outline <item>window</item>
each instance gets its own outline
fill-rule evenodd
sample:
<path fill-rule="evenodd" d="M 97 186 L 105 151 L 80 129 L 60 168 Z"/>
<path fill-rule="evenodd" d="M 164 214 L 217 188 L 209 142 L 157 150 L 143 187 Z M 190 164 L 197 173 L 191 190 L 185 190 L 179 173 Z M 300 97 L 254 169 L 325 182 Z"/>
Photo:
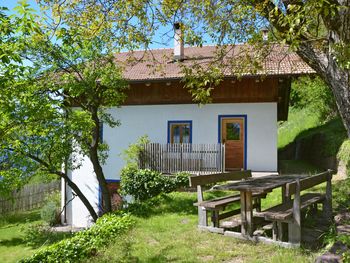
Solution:
<path fill-rule="evenodd" d="M 230 122 L 232 123 L 226 123 L 226 139 L 229 140 L 240 140 L 240 136 L 241 130 L 240 123 Z"/>
<path fill-rule="evenodd" d="M 192 121 L 168 121 L 168 143 L 192 143 Z"/>

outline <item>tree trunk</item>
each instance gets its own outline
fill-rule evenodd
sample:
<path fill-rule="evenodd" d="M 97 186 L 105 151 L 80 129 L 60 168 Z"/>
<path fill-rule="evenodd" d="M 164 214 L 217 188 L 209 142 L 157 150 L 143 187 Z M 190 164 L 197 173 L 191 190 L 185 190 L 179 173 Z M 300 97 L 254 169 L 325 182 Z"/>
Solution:
<path fill-rule="evenodd" d="M 93 165 L 94 171 L 100 187 L 102 196 L 103 204 L 102 210 L 103 213 L 107 213 L 112 211 L 111 201 L 111 197 L 109 191 L 102 167 L 101 166 L 100 161 L 98 155 L 98 147 L 101 142 L 100 141 L 100 120 L 98 116 L 98 107 L 91 107 L 90 111 L 91 113 L 92 119 L 95 125 L 93 129 L 93 135 L 91 144 L 89 147 L 89 156 L 91 161 Z"/>
<path fill-rule="evenodd" d="M 59 173 L 61 172 L 57 173 L 60 177 L 64 178 L 68 184 L 69 187 L 73 190 L 83 203 L 89 212 L 95 223 L 98 218 L 98 216 L 96 212 L 88 200 L 78 187 L 65 173 Z"/>
<path fill-rule="evenodd" d="M 326 54 L 314 49 L 309 43 L 301 44 L 297 51 L 298 55 L 311 67 L 315 70 L 320 77 L 324 80 L 331 89 L 335 99 L 339 113 L 341 117 L 348 136 L 350 139 L 350 90 L 349 75 L 349 71 L 343 69 L 338 65 L 330 52 Z"/>
<path fill-rule="evenodd" d="M 98 157 L 97 151 L 93 150 L 95 149 L 90 149 L 90 159 L 93 165 L 95 174 L 98 181 L 100 187 L 103 200 L 103 204 L 102 211 L 104 213 L 111 212 L 112 210 L 110 193 L 109 192 L 102 168 L 99 162 Z"/>

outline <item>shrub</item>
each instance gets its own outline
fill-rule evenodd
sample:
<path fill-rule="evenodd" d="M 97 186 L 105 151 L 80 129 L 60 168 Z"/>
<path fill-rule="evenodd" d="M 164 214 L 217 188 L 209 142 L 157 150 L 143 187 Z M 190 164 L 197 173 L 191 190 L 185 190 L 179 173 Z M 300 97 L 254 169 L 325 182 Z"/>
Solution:
<path fill-rule="evenodd" d="M 137 169 L 138 167 L 138 163 L 140 156 L 142 153 L 143 145 L 146 144 L 150 143 L 150 141 L 147 135 L 144 135 L 139 138 L 138 139 L 136 143 L 130 144 L 128 148 L 127 149 L 123 151 L 122 156 L 126 163 L 126 168 L 133 169 Z"/>
<path fill-rule="evenodd" d="M 22 228 L 23 240 L 28 246 L 37 247 L 41 246 L 45 244 L 51 244 L 71 236 L 72 235 L 71 233 L 53 232 L 50 226 L 44 223 L 33 223 L 27 225 Z"/>
<path fill-rule="evenodd" d="M 51 226 L 55 225 L 55 224 L 59 223 L 60 202 L 60 194 L 59 192 L 56 192 L 49 194 L 45 199 L 46 204 L 42 207 L 40 212 L 42 220 L 44 221 Z"/>
<path fill-rule="evenodd" d="M 188 186 L 188 174 L 182 173 L 177 174 L 173 176 L 165 176 L 158 172 L 145 169 L 138 170 L 134 168 L 130 167 L 126 167 L 122 172 L 121 177 L 121 183 L 122 193 L 125 195 L 130 195 L 134 197 L 136 201 L 143 201 L 149 199 L 158 195 L 162 193 L 168 193 L 176 190 L 181 187 Z"/>
<path fill-rule="evenodd" d="M 308 108 L 315 114 L 319 115 L 320 119 L 326 119 L 336 113 L 336 106 L 333 95 L 329 87 L 319 78 L 302 77 L 292 83 L 290 103 L 292 106 L 299 109 Z"/>
<path fill-rule="evenodd" d="M 96 223 L 90 228 L 84 231 L 75 234 L 72 238 L 66 239 L 42 249 L 29 258 L 19 261 L 25 263 L 48 262 L 80 262 L 85 259 L 96 254 L 97 250 L 107 245 L 118 237 L 127 232 L 131 227 L 133 222 L 131 218 L 128 214 L 122 214 L 118 215 L 114 214 L 107 214 L 98 219 Z"/>

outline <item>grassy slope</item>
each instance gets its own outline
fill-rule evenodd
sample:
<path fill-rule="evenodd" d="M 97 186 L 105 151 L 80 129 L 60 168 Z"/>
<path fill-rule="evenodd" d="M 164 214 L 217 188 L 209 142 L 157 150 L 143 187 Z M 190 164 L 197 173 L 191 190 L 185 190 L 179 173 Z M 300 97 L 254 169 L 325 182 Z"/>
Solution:
<path fill-rule="evenodd" d="M 197 230 L 197 211 L 193 204 L 196 198 L 195 193 L 172 193 L 141 207 L 134 211 L 136 222 L 135 228 L 123 241 L 115 242 L 112 246 L 108 247 L 95 258 L 87 262 L 191 262 L 313 262 L 316 254 L 308 251 L 285 249 L 269 245 L 258 244 L 237 240 L 233 238 L 211 233 L 201 232 Z M 281 194 L 279 190 L 270 195 L 270 201 L 264 201 L 263 206 L 277 202 Z"/>
<path fill-rule="evenodd" d="M 279 149 L 284 147 L 295 140 L 300 133 L 309 129 L 314 128 L 321 124 L 321 122 L 317 114 L 312 114 L 309 109 L 298 110 L 290 108 L 288 120 L 280 124 L 278 130 L 278 147 Z"/>
<path fill-rule="evenodd" d="M 29 256 L 36 250 L 26 246 L 22 238 L 21 228 L 30 223 L 36 222 L 40 221 L 40 214 L 38 210 L 4 217 L 0 217 L 0 262 L 6 263 L 9 262 L 15 262 L 27 256 Z"/>

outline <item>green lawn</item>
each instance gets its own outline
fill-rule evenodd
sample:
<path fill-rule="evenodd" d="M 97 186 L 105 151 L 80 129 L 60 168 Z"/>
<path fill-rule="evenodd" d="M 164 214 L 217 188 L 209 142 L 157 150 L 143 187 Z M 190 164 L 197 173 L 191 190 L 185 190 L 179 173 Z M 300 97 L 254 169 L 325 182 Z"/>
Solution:
<path fill-rule="evenodd" d="M 28 224 L 40 221 L 40 214 L 38 210 L 34 211 L 23 213 L 5 216 L 0 216 L 0 262 L 4 263 L 15 262 L 21 259 L 34 253 L 35 249 L 27 246 L 24 242 L 22 238 L 22 233 L 21 228 Z"/>
<path fill-rule="evenodd" d="M 133 213 L 136 221 L 135 227 L 131 233 L 123 239 L 115 242 L 103 251 L 100 251 L 98 256 L 93 259 L 89 259 L 88 262 L 205 262 L 313 262 L 319 252 L 312 252 L 300 249 L 285 249 L 270 245 L 259 244 L 255 244 L 216 234 L 197 231 L 197 211 L 193 204 L 196 197 L 195 193 L 172 193 L 156 199 L 148 203 L 133 209 Z M 263 202 L 263 207 L 279 202 L 281 193 L 279 189 L 269 195 L 269 199 Z"/>

